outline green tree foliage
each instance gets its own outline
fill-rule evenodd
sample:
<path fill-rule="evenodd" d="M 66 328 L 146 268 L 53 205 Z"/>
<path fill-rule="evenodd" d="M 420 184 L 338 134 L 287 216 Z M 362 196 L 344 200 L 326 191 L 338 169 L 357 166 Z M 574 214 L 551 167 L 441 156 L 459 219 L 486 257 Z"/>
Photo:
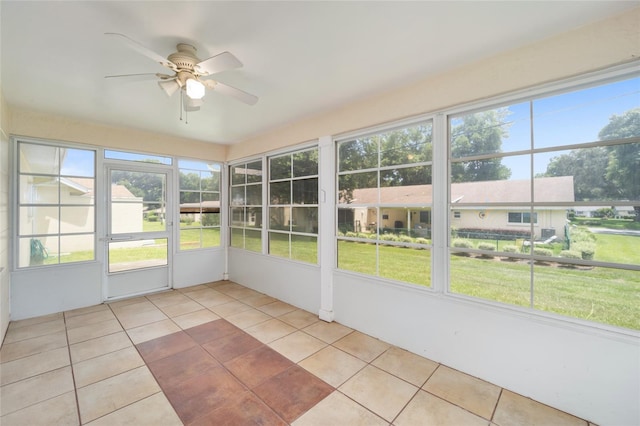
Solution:
<path fill-rule="evenodd" d="M 576 149 L 552 159 L 548 166 L 544 176 L 574 176 L 576 201 L 601 200 L 640 200 L 640 142 L 630 142 L 604 147 Z M 607 125 L 602 128 L 598 135 L 600 140 L 620 140 L 640 137 L 640 108 L 634 108 L 620 115 L 613 115 Z M 634 206 L 636 221 L 640 221 L 640 206 Z"/>
<path fill-rule="evenodd" d="M 574 176 L 574 192 L 576 201 L 600 200 L 609 199 L 613 189 L 608 181 L 602 178 L 606 175 L 608 163 L 608 153 L 606 147 L 597 147 L 593 148 L 573 150 L 566 154 L 563 154 L 552 158 L 547 166 L 547 170 L 542 176 L 554 177 L 561 176 Z"/>
<path fill-rule="evenodd" d="M 508 136 L 507 130 L 508 126 L 506 119 L 509 113 L 508 108 L 502 108 L 466 115 L 452 122 L 451 134 L 451 152 L 452 158 L 462 158 L 488 154 L 500 153 L 503 139 Z M 511 175 L 511 169 L 501 164 L 501 158 L 480 159 L 461 162 L 452 162 L 451 167 L 451 176 L 452 182 L 472 182 L 508 179 Z"/>
<path fill-rule="evenodd" d="M 432 172 L 431 166 L 424 165 L 432 160 L 432 125 L 419 125 L 344 142 L 339 145 L 338 154 L 339 158 L 338 167 L 338 172 L 353 172 L 348 174 L 342 174 L 339 178 L 339 189 L 341 202 L 351 202 L 353 198 L 353 190 L 364 188 L 376 188 L 379 182 L 381 187 L 431 184 Z M 377 168 L 382 168 L 378 176 Z"/>

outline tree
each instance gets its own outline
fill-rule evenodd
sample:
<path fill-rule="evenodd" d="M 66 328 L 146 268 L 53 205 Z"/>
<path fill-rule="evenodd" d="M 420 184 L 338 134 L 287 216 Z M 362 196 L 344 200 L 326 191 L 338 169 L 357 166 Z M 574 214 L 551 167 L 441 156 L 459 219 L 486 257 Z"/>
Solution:
<path fill-rule="evenodd" d="M 640 200 L 640 142 L 616 145 L 608 147 L 608 165 L 606 171 L 606 179 L 616 188 L 618 199 Z M 640 137 L 640 107 L 628 111 L 619 116 L 615 114 L 610 118 L 610 122 L 600 131 L 598 136 L 602 140 L 610 140 Z M 635 205 L 634 209 L 635 213 L 635 221 L 640 221 L 640 205 Z"/>
<path fill-rule="evenodd" d="M 594 147 L 596 148 L 577 149 L 561 155 L 552 158 L 547 166 L 547 171 L 542 176 L 554 177 L 563 176 L 573 176 L 574 180 L 575 200 L 578 201 L 599 200 L 610 199 L 610 195 L 612 190 L 610 183 L 602 177 L 605 176 L 608 164 L 608 153 L 606 148 L 602 147 Z"/>
<path fill-rule="evenodd" d="M 502 140 L 508 135 L 506 123 L 506 118 L 509 113 L 507 108 L 485 111 L 467 115 L 453 122 L 451 130 L 451 154 L 454 159 L 501 152 Z M 509 179 L 512 170 L 501 164 L 501 158 L 491 158 L 451 163 L 451 176 L 452 182 L 471 182 Z"/>

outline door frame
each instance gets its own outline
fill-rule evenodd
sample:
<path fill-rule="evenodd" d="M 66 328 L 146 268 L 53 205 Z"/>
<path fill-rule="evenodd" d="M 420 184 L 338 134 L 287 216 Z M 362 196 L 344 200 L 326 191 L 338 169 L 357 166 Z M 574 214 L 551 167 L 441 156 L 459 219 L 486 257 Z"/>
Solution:
<path fill-rule="evenodd" d="M 100 227 L 102 231 L 99 240 L 101 246 L 101 259 L 103 263 L 103 279 L 102 292 L 104 301 L 112 301 L 165 290 L 173 288 L 173 260 L 175 240 L 174 220 L 175 210 L 174 179 L 174 167 L 169 165 L 140 162 L 103 159 L 101 170 L 104 182 L 104 197 L 103 226 Z M 165 230 L 154 233 L 152 238 L 167 238 L 167 266 L 156 266 L 113 272 L 109 272 L 109 243 L 119 239 L 111 234 L 111 173 L 114 169 L 135 172 L 165 174 L 165 186 L 164 190 L 165 204 Z M 127 276 L 131 279 L 139 280 L 144 278 L 155 279 L 159 277 L 165 280 L 166 285 L 134 291 L 124 294 L 112 295 L 110 291 L 110 283 L 127 280 Z M 150 238 L 143 232 L 134 232 L 117 234 L 132 237 L 122 240 L 132 240 Z M 166 268 L 166 274 L 158 273 Z"/>

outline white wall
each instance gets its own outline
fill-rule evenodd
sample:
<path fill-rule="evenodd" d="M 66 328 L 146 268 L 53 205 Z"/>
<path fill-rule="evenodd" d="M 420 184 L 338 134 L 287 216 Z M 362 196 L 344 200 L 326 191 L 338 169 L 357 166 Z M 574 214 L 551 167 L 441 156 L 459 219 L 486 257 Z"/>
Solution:
<path fill-rule="evenodd" d="M 8 111 L 0 90 L 0 342 L 2 342 L 8 326 L 10 318 L 10 282 L 9 259 L 9 166 Z"/>
<path fill-rule="evenodd" d="M 275 257 L 263 255 L 247 251 L 229 248 L 229 258 L 228 265 L 229 277 L 234 281 L 253 289 L 279 299 L 307 311 L 317 313 L 320 308 L 320 268 L 315 265 L 293 262 Z"/>

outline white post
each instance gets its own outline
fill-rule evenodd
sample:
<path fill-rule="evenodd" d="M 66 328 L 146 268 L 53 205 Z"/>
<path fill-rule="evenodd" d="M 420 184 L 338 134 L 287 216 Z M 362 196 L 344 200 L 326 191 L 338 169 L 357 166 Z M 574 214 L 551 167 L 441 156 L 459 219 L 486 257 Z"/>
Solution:
<path fill-rule="evenodd" d="M 330 136 L 319 137 L 319 246 L 320 282 L 320 304 L 319 319 L 329 322 L 334 321 L 333 302 L 333 275 L 335 264 L 335 250 L 336 244 L 335 235 L 336 195 L 336 168 L 333 141 Z"/>

